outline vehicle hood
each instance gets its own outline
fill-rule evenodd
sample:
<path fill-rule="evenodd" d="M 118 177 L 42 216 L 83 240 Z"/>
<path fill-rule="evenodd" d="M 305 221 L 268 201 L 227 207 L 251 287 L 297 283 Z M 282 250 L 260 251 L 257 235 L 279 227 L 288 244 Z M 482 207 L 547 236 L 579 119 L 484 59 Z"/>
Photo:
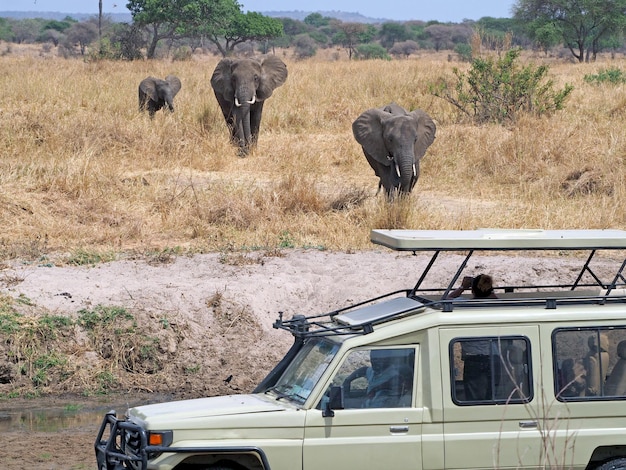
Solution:
<path fill-rule="evenodd" d="M 279 402 L 274 397 L 261 394 L 248 394 L 246 395 L 231 395 L 176 401 L 146 405 L 132 408 L 128 410 L 127 415 L 135 421 L 139 420 L 150 424 L 150 427 L 158 426 L 158 422 L 187 422 L 214 417 L 246 414 L 267 413 L 294 410 L 295 407 L 286 402 Z"/>

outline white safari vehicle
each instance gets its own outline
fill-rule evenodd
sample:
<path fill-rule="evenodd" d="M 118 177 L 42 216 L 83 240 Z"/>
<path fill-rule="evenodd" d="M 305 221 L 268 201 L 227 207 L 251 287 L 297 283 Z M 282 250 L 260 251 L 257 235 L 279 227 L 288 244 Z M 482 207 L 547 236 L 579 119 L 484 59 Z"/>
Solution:
<path fill-rule="evenodd" d="M 98 470 L 142 469 L 179 470 L 247 470 L 516 469 L 521 468 L 626 469 L 626 301 L 625 278 L 626 232 L 617 230 L 501 230 L 445 231 L 372 230 L 371 241 L 398 251 L 428 252 L 426 266 L 414 286 L 335 311 L 308 317 L 278 318 L 274 326 L 289 331 L 296 341 L 286 355 L 251 394 L 222 396 L 138 406 L 118 418 L 114 410 L 106 414 L 95 442 Z M 447 300 L 448 293 L 458 286 L 470 259 L 478 254 L 483 271 L 489 274 L 489 252 L 522 251 L 551 260 L 567 254 L 580 261 L 580 269 L 568 272 L 572 280 L 558 286 L 524 278 L 524 285 L 496 285 L 496 298 Z M 462 262 L 438 288 L 426 281 L 434 265 L 449 255 Z M 620 257 L 608 275 L 606 264 Z"/>

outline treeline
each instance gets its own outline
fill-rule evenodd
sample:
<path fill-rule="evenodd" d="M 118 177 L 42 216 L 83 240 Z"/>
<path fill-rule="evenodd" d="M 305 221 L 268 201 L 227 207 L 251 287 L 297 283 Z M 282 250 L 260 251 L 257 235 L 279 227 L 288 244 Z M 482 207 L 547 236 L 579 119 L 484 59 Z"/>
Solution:
<path fill-rule="evenodd" d="M 506 48 L 538 49 L 546 53 L 559 47 L 567 53 L 567 48 L 557 36 L 547 41 L 528 28 L 528 24 L 520 19 L 484 17 L 476 21 L 466 20 L 460 23 L 443 23 L 435 21 L 392 21 L 376 24 L 343 21 L 316 13 L 309 14 L 303 21 L 291 18 L 270 18 L 254 12 L 236 12 L 230 29 L 217 32 L 213 29 L 190 27 L 180 22 L 159 21 L 141 16 L 145 11 L 139 11 L 130 23 L 114 22 L 106 15 L 82 21 L 67 17 L 62 20 L 0 18 L 0 40 L 10 44 L 41 44 L 44 49 L 49 51 L 54 47 L 58 48 L 58 54 L 64 57 L 90 55 L 102 58 L 130 60 L 159 57 L 188 58 L 198 49 L 219 55 L 266 53 L 279 49 L 290 49 L 295 59 L 314 57 L 319 50 L 332 48 L 346 54 L 351 59 L 379 59 L 406 58 L 420 51 L 453 51 L 460 60 L 471 60 L 477 46 L 475 42 L 478 36 L 481 49 L 500 50 Z M 624 42 L 614 39 L 598 46 L 599 50 L 624 51 Z"/>

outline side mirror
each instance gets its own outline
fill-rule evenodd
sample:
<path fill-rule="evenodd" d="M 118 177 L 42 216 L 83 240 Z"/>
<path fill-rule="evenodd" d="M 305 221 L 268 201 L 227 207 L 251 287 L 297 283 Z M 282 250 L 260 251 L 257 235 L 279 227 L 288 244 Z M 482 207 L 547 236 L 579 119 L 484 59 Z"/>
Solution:
<path fill-rule="evenodd" d="M 334 409 L 343 409 L 344 407 L 343 387 L 339 386 L 331 386 L 329 392 L 329 398 L 323 411 L 322 410 L 322 415 L 324 418 L 329 417 L 334 417 Z"/>

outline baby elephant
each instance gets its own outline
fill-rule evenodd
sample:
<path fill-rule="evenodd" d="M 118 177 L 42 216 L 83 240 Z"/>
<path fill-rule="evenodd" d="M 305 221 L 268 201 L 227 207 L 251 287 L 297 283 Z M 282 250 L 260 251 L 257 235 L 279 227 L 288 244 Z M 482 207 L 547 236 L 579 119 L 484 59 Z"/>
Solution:
<path fill-rule="evenodd" d="M 138 92 L 139 96 L 139 107 L 140 111 L 148 110 L 151 119 L 157 111 L 165 106 L 172 112 L 174 111 L 173 102 L 174 98 L 181 88 L 181 82 L 175 75 L 168 75 L 164 80 L 158 79 L 150 76 L 141 81 Z"/>
<path fill-rule="evenodd" d="M 364 111 L 352 124 L 354 137 L 361 146 L 368 162 L 379 178 L 379 189 L 384 188 L 388 198 L 392 198 L 398 193 L 410 193 L 419 177 L 419 164 L 427 149 L 435 139 L 436 125 L 422 109 L 409 112 L 394 102 L 382 108 L 374 108 Z"/>

